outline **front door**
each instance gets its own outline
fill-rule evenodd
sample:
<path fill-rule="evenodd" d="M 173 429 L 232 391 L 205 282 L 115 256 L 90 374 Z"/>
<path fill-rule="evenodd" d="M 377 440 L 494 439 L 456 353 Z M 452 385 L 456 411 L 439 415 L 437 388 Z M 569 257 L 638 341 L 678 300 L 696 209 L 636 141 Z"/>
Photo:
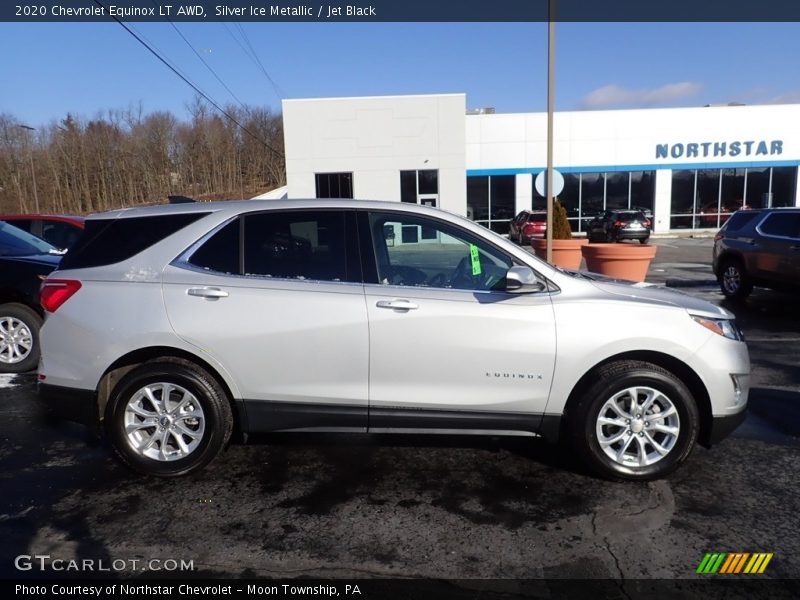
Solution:
<path fill-rule="evenodd" d="M 535 429 L 547 403 L 555 359 L 555 323 L 549 292 L 516 295 L 505 292 L 505 275 L 514 260 L 476 235 L 445 222 L 401 212 L 375 211 L 359 222 L 367 229 L 377 267 L 376 282 L 365 286 L 370 329 L 370 429 L 400 428 Z M 414 230 L 420 234 L 389 237 L 388 232 Z"/>
<path fill-rule="evenodd" d="M 758 252 L 754 253 L 755 257 L 755 275 L 760 278 L 784 283 L 795 282 L 800 278 L 800 211 L 787 210 L 770 213 L 767 217 L 758 227 L 760 235 L 757 239 Z"/>
<path fill-rule="evenodd" d="M 271 211 L 240 217 L 221 228 L 188 257 L 166 268 L 163 278 L 164 298 L 169 319 L 176 334 L 229 371 L 244 400 L 250 431 L 322 429 L 365 430 L 367 422 L 368 325 L 354 232 L 347 232 L 344 223 L 354 215 L 343 211 L 302 211 Z"/>

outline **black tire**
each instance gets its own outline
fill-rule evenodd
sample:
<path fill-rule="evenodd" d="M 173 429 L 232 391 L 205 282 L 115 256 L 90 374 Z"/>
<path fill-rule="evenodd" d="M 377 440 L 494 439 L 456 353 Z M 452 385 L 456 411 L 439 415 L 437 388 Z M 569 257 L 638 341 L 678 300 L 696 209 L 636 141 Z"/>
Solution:
<path fill-rule="evenodd" d="M 643 245 L 648 243 L 649 241 L 649 237 L 645 238 L 639 238 L 639 243 Z"/>
<path fill-rule="evenodd" d="M 700 421 L 696 402 L 683 382 L 670 372 L 656 365 L 641 361 L 626 360 L 612 363 L 599 368 L 592 379 L 593 383 L 567 411 L 567 432 L 574 450 L 592 471 L 608 479 L 646 481 L 660 478 L 673 471 L 688 458 L 692 451 L 698 435 Z M 635 386 L 648 387 L 661 393 L 671 402 L 677 412 L 679 423 L 677 438 L 667 453 L 655 462 L 646 466 L 629 466 L 616 461 L 605 453 L 598 440 L 597 425 L 601 410 L 608 400 L 616 394 Z M 627 433 L 632 439 L 622 438 L 621 443 L 636 441 L 636 433 Z M 625 433 L 624 429 L 610 430 L 609 436 Z M 646 447 L 645 437 L 638 433 Z M 611 446 L 613 452 L 617 451 L 616 446 Z M 650 446 L 654 453 L 656 447 Z"/>
<path fill-rule="evenodd" d="M 233 427 L 233 417 L 228 397 L 218 382 L 203 369 L 191 362 L 179 359 L 163 358 L 141 365 L 126 375 L 114 389 L 107 408 L 105 422 L 107 434 L 117 456 L 125 465 L 142 474 L 163 477 L 174 477 L 196 472 L 213 460 L 223 449 L 229 441 Z M 126 406 L 136 393 L 146 385 L 162 382 L 177 385 L 190 392 L 196 399 L 202 410 L 204 421 L 204 431 L 196 446 L 187 456 L 173 460 L 159 460 L 143 455 L 134 448 L 125 431 Z M 175 439 L 174 434 L 172 440 L 173 446 Z"/>
<path fill-rule="evenodd" d="M 720 266 L 718 279 L 722 293 L 729 299 L 740 300 L 744 299 L 752 292 L 753 286 L 746 272 L 742 263 L 739 259 L 729 258 L 722 261 Z"/>
<path fill-rule="evenodd" d="M 24 359 L 14 362 L 8 362 L 0 359 L 0 373 L 20 373 L 30 371 L 37 368 L 40 355 L 39 333 L 42 325 L 42 319 L 34 310 L 23 304 L 15 303 L 0 304 L 0 323 L 5 323 L 5 319 L 10 318 L 22 322 L 29 333 L 32 342 L 31 347 Z M 6 325 L 0 325 L 4 330 Z"/>

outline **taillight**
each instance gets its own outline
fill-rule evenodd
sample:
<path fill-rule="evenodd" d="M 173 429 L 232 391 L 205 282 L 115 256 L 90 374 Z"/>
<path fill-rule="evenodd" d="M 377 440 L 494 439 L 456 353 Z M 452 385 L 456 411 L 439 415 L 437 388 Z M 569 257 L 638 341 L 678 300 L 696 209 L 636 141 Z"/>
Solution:
<path fill-rule="evenodd" d="M 724 236 L 721 232 L 717 232 L 719 233 L 715 234 L 714 238 L 713 238 L 715 242 L 720 240 L 724 238 Z"/>
<path fill-rule="evenodd" d="M 643 222 L 644 226 L 649 228 L 650 227 L 651 227 L 651 220 L 646 218 Z"/>
<path fill-rule="evenodd" d="M 70 280 L 52 279 L 45 281 L 42 285 L 40 292 L 40 303 L 44 310 L 48 312 L 53 313 L 81 288 L 81 282 L 76 280 Z"/>
<path fill-rule="evenodd" d="M 613 225 L 614 227 L 618 227 L 620 228 L 624 226 L 624 224 L 622 221 L 616 220 Z"/>

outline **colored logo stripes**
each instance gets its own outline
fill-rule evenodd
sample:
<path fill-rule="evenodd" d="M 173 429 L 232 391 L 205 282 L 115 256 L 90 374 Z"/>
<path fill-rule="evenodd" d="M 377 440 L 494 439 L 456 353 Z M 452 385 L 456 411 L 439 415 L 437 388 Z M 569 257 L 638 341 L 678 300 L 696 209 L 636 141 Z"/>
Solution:
<path fill-rule="evenodd" d="M 699 574 L 759 574 L 764 573 L 767 566 L 773 557 L 773 553 L 706 553 L 696 571 Z"/>

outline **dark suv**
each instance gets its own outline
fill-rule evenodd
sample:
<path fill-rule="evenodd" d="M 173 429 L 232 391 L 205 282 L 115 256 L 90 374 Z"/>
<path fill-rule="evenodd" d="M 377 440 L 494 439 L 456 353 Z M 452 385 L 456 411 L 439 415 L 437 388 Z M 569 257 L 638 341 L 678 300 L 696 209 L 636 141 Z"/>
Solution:
<path fill-rule="evenodd" d="M 724 295 L 730 298 L 741 299 L 749 295 L 754 285 L 777 289 L 800 289 L 800 208 L 774 208 L 770 209 L 743 209 L 734 213 L 715 236 L 712 267 Z"/>
<path fill-rule="evenodd" d="M 652 221 L 639 210 L 607 210 L 594 218 L 587 226 L 587 236 L 590 242 L 616 242 L 626 239 L 634 239 L 643 244 L 648 242 L 651 232 Z"/>
<path fill-rule="evenodd" d="M 55 269 L 61 259 L 61 253 L 48 243 L 4 221 L 0 221 L 0 373 L 18 373 L 35 369 L 39 359 L 39 333 L 43 315 L 39 301 L 39 290 L 42 280 Z"/>

